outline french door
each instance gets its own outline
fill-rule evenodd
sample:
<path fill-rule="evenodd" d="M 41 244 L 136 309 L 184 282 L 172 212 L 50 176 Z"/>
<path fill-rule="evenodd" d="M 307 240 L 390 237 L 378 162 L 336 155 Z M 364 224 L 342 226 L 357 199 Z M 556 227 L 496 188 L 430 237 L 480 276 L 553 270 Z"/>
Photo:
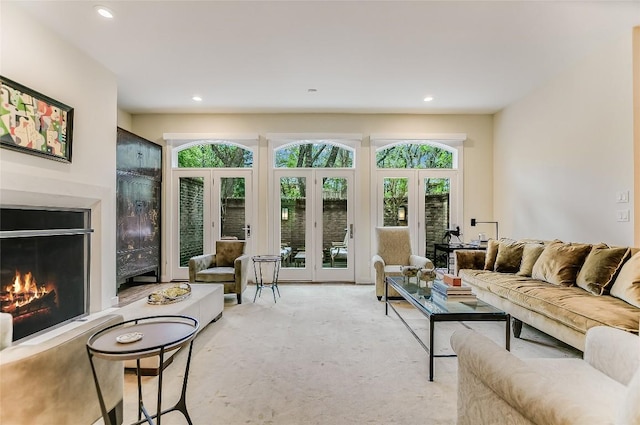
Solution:
<path fill-rule="evenodd" d="M 275 180 L 273 210 L 274 223 L 273 250 L 280 253 L 282 260 L 279 279 L 301 281 L 354 281 L 355 272 L 354 261 L 355 257 L 354 240 L 356 232 L 352 202 L 354 191 L 354 174 L 352 170 L 332 169 L 285 169 L 273 171 Z"/>
<path fill-rule="evenodd" d="M 178 169 L 173 171 L 172 191 L 174 198 L 172 216 L 172 235 L 173 239 L 171 259 L 172 265 L 172 279 L 179 280 L 188 279 L 188 261 L 193 256 L 215 252 L 215 241 L 223 239 L 247 240 L 245 251 L 249 254 L 251 249 L 252 199 L 252 171 L 240 169 L 214 169 L 190 170 Z"/>
<path fill-rule="evenodd" d="M 447 230 L 461 224 L 462 209 L 458 184 L 458 175 L 455 170 L 423 169 L 419 170 L 382 170 L 378 172 L 377 191 L 377 226 L 409 226 L 412 236 L 412 250 L 420 255 L 426 256 L 430 258 L 434 257 L 434 244 L 442 242 Z"/>

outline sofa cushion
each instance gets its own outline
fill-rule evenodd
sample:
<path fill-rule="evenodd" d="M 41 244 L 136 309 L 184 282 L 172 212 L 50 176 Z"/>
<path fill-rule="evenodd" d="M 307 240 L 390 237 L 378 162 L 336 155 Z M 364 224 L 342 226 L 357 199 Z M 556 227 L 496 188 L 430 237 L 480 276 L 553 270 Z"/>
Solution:
<path fill-rule="evenodd" d="M 576 280 L 577 275 L 591 249 L 591 245 L 585 244 L 564 243 L 558 240 L 556 240 L 547 245 L 534 265 L 532 272 L 532 278 L 544 281 L 555 285 L 570 286 L 574 285 Z"/>
<path fill-rule="evenodd" d="M 617 298 L 606 295 L 599 297 L 590 296 L 582 288 L 559 286 L 535 279 L 509 274 L 465 269 L 458 272 L 464 282 L 471 285 L 492 293 L 520 306 L 536 312 L 559 322 L 574 329 L 584 333 L 593 326 L 604 325 L 628 331 L 637 332 L 640 318 L 637 308 Z"/>
<path fill-rule="evenodd" d="M 602 295 L 608 287 L 610 287 L 617 272 L 622 265 L 625 258 L 628 252 L 628 248 L 610 248 L 604 243 L 593 246 L 577 276 L 576 281 L 576 285 L 595 295 Z"/>
<path fill-rule="evenodd" d="M 530 277 L 535 263 L 538 259 L 545 248 L 544 244 L 540 243 L 526 243 L 523 249 L 522 258 L 519 270 L 516 274 L 520 276 Z"/>
<path fill-rule="evenodd" d="M 636 307 L 640 307 L 640 252 L 638 252 L 625 262 L 615 280 L 610 292 L 612 296 L 619 298 Z"/>
<path fill-rule="evenodd" d="M 493 271 L 494 269 L 495 263 L 497 256 L 500 242 L 497 240 L 489 240 L 487 243 L 487 247 L 485 257 L 485 261 L 484 270 L 489 270 Z"/>
<path fill-rule="evenodd" d="M 215 258 L 217 267 L 233 267 L 235 259 L 239 258 L 244 252 L 245 241 L 226 240 L 216 241 L 216 253 Z"/>
<path fill-rule="evenodd" d="M 520 268 L 523 253 L 524 243 L 516 241 L 500 241 L 494 267 L 494 271 L 504 273 L 516 273 Z"/>

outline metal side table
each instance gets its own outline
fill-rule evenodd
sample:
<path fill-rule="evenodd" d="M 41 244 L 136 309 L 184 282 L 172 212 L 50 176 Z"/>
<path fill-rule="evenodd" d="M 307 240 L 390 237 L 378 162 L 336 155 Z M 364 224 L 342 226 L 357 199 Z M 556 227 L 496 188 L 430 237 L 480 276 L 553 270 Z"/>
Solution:
<path fill-rule="evenodd" d="M 277 255 L 258 255 L 252 257 L 256 282 L 256 292 L 254 296 L 254 303 L 264 287 L 270 287 L 273 292 L 274 302 L 277 302 L 276 297 L 276 290 L 280 298 L 280 294 L 278 286 L 278 278 L 281 262 L 281 257 Z M 263 265 L 273 264 L 273 275 L 271 283 L 264 283 L 263 274 Z"/>
<path fill-rule="evenodd" d="M 87 349 L 103 417 L 106 425 L 113 425 L 107 413 L 93 359 L 95 357 L 113 361 L 119 361 L 135 359 L 137 367 L 138 403 L 138 421 L 131 425 L 137 425 L 145 422 L 152 425 L 161 425 L 161 416 L 171 411 L 178 410 L 185 416 L 188 424 L 192 424 L 186 405 L 186 392 L 193 342 L 199 327 L 198 321 L 194 318 L 186 316 L 170 315 L 160 315 L 129 320 L 106 328 L 96 333 L 89 338 L 87 344 Z M 158 376 L 157 412 L 154 416 L 148 413 L 143 403 L 140 367 L 140 358 L 159 356 L 161 366 L 164 362 L 164 357 L 167 352 L 178 349 L 189 344 L 189 351 L 185 368 L 181 396 L 178 402 L 172 408 L 162 411 L 162 399 L 163 367 L 160 368 Z"/>

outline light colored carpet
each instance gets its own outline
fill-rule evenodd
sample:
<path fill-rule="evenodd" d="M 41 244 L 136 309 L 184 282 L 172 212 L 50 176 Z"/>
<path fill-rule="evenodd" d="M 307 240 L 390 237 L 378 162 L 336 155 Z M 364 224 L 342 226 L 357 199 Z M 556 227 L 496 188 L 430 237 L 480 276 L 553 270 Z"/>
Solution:
<path fill-rule="evenodd" d="M 383 303 L 376 300 L 374 286 L 317 284 L 295 285 L 283 283 L 280 287 L 282 297 L 274 304 L 270 289 L 265 291 L 255 304 L 251 302 L 256 287 L 248 287 L 244 304 L 236 305 L 234 296 L 225 297 L 225 310 L 221 319 L 203 329 L 195 341 L 187 395 L 188 408 L 194 425 L 275 424 L 281 425 L 324 424 L 328 425 L 371 424 L 454 424 L 456 413 L 456 381 L 457 362 L 455 358 L 435 359 L 435 382 L 428 382 L 428 356 L 393 312 L 385 316 Z M 521 357 L 577 357 L 580 353 L 525 325 L 522 339 L 512 339 L 512 352 Z M 504 345 L 504 324 L 474 322 L 465 324 L 458 323 L 437 323 L 435 351 L 439 353 L 450 352 L 449 337 L 453 331 L 467 325 Z M 178 399 L 186 356 L 184 349 L 165 371 L 163 406 L 168 407 Z M 136 420 L 136 379 L 134 374 L 125 374 L 125 424 Z M 406 303 L 400 303 L 401 313 L 424 340 L 428 340 L 428 324 L 425 318 Z M 157 378 L 144 377 L 143 383 L 146 404 L 154 414 Z M 163 416 L 162 424 L 187 424 L 181 414 L 176 412 Z"/>

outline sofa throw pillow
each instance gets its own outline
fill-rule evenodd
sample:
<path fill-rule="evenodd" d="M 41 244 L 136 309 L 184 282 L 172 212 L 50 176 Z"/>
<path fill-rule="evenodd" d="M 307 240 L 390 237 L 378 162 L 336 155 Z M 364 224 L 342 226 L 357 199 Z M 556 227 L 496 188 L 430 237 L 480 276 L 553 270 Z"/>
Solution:
<path fill-rule="evenodd" d="M 525 243 L 517 241 L 510 241 L 505 240 L 500 242 L 495 262 L 494 271 L 502 273 L 514 273 L 519 270 Z"/>
<path fill-rule="evenodd" d="M 629 250 L 625 247 L 610 248 L 604 243 L 593 246 L 577 276 L 576 281 L 576 285 L 595 295 L 601 295 L 610 287 L 617 272 L 623 264 Z"/>
<path fill-rule="evenodd" d="M 640 308 L 640 252 L 638 252 L 625 262 L 620 271 L 610 291 L 610 295 L 619 298 L 628 303 Z"/>
<path fill-rule="evenodd" d="M 498 252 L 499 245 L 500 241 L 491 239 L 487 243 L 487 247 L 485 257 L 485 261 L 484 270 L 493 271 L 495 264 Z"/>
<path fill-rule="evenodd" d="M 519 276 L 527 277 L 531 277 L 532 272 L 534 265 L 540 256 L 544 249 L 545 245 L 541 243 L 526 243 L 524 246 L 522 256 L 522 260 L 520 264 L 519 270 L 516 274 Z"/>
<path fill-rule="evenodd" d="M 577 275 L 591 249 L 591 245 L 587 244 L 580 244 L 564 243 L 558 240 L 555 240 L 547 245 L 534 265 L 532 272 L 532 278 L 544 281 L 553 284 L 563 286 L 571 286 L 575 284 Z"/>
<path fill-rule="evenodd" d="M 244 241 L 233 241 L 231 240 L 227 241 L 216 241 L 216 267 L 233 267 L 234 265 L 235 259 L 243 255 L 244 249 Z"/>

